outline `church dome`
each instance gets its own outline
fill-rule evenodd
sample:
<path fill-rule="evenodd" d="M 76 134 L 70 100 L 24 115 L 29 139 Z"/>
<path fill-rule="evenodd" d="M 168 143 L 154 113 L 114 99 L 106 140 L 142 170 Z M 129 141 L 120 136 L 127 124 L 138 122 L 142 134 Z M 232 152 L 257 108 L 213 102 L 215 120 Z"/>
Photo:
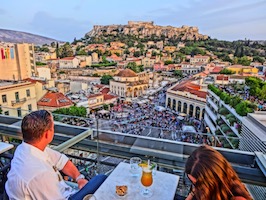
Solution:
<path fill-rule="evenodd" d="M 121 71 L 115 76 L 124 77 L 137 77 L 137 75 L 133 70 L 129 69 L 125 69 Z"/>

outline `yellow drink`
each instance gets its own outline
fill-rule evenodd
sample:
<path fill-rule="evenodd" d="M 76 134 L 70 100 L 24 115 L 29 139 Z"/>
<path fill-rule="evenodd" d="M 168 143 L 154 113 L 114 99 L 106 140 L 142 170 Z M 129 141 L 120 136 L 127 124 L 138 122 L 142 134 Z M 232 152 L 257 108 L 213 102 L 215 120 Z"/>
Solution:
<path fill-rule="evenodd" d="M 144 168 L 142 172 L 141 183 L 144 185 L 142 186 L 148 187 L 152 185 L 153 181 L 152 175 L 152 171 L 147 168 L 145 170 Z"/>

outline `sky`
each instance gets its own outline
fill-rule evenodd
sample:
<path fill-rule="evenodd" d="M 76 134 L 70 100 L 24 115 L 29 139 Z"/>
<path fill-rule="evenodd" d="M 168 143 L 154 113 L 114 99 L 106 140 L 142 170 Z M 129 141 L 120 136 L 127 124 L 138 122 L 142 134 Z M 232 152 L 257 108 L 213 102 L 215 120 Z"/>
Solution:
<path fill-rule="evenodd" d="M 92 29 L 94 25 L 106 25 L 119 24 L 126 25 L 128 21 L 154 21 L 154 25 L 181 27 L 182 25 L 197 26 L 200 33 L 208 35 L 212 38 L 231 41 L 241 39 L 262 40 L 266 40 L 266 0 L 6 0 L 1 3 L 0 8 L 0 28 L 26 32 L 48 37 L 59 40 L 72 42 L 74 38 L 79 39 Z"/>

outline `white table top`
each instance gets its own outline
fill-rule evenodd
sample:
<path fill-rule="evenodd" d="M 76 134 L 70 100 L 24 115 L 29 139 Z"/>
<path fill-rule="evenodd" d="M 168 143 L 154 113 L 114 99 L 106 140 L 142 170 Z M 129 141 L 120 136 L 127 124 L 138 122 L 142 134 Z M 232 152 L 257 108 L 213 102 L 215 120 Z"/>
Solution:
<path fill-rule="evenodd" d="M 149 188 L 152 190 L 153 194 L 150 198 L 145 198 L 141 195 L 141 191 L 143 187 L 140 181 L 141 176 L 137 177 L 133 177 L 130 172 L 130 165 L 126 163 L 121 162 L 108 177 L 102 185 L 98 189 L 94 194 L 97 200 L 115 200 L 119 199 L 128 200 L 141 200 L 145 199 L 160 200 L 173 200 L 179 180 L 179 176 L 163 172 L 157 171 L 155 176 L 153 176 L 153 184 Z M 128 191 L 125 196 L 121 197 L 116 194 L 116 185 L 128 185 Z"/>
<path fill-rule="evenodd" d="M 14 146 L 15 145 L 3 142 L 0 142 L 0 154 L 5 152 L 13 148 Z"/>

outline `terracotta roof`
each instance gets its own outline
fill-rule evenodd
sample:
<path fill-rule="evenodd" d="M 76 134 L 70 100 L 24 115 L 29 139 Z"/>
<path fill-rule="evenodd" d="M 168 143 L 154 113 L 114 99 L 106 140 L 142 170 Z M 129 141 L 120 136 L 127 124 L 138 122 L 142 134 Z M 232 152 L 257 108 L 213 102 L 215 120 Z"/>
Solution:
<path fill-rule="evenodd" d="M 57 108 L 73 105 L 73 102 L 63 94 L 59 92 L 48 92 L 38 101 L 37 105 L 40 106 L 55 107 L 59 107 Z"/>
<path fill-rule="evenodd" d="M 28 81 L 30 81 L 28 82 L 34 83 L 38 82 L 43 84 L 43 86 L 46 82 L 41 80 L 31 79 L 32 78 L 28 78 L 23 80 Z"/>
<path fill-rule="evenodd" d="M 99 97 L 97 96 L 102 96 L 104 94 L 99 93 L 101 94 L 92 94 L 88 96 L 88 100 L 90 98 Z"/>
<path fill-rule="evenodd" d="M 104 87 L 106 85 L 98 84 L 94 86 L 98 88 L 100 89 Z"/>
<path fill-rule="evenodd" d="M 76 57 L 64 57 L 66 58 L 62 58 L 59 60 L 72 60 Z"/>
<path fill-rule="evenodd" d="M 178 84 L 173 88 L 172 89 L 173 91 L 177 91 L 188 92 L 197 96 L 201 98 L 207 99 L 206 98 L 207 92 L 201 91 L 199 90 L 201 89 L 199 85 L 193 83 L 189 80 L 185 81 L 184 81 L 179 84 Z"/>
<path fill-rule="evenodd" d="M 106 94 L 111 90 L 109 88 L 105 88 L 101 90 L 101 93 Z"/>
<path fill-rule="evenodd" d="M 229 79 L 228 76 L 220 75 L 218 75 L 216 79 L 217 80 L 226 80 L 227 81 Z"/>
<path fill-rule="evenodd" d="M 104 100 L 109 100 L 115 98 L 117 98 L 117 96 L 112 95 L 108 94 L 104 94 Z"/>
<path fill-rule="evenodd" d="M 133 70 L 129 69 L 125 69 L 121 71 L 115 76 L 124 77 L 137 77 L 137 75 Z"/>
<path fill-rule="evenodd" d="M 212 71 L 210 72 L 213 73 L 218 73 L 224 68 L 222 67 L 214 67 Z"/>

